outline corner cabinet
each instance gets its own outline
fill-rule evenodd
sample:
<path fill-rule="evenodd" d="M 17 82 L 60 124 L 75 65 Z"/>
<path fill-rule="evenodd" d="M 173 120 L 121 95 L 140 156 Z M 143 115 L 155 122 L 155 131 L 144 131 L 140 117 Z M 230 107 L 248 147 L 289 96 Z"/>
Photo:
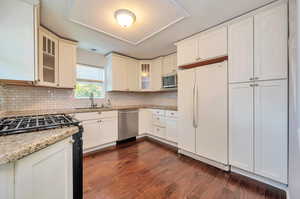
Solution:
<path fill-rule="evenodd" d="M 106 87 L 107 91 L 137 91 L 139 86 L 138 85 L 138 61 L 134 59 L 113 53 L 106 56 L 107 60 L 106 71 L 105 69 L 106 77 Z"/>
<path fill-rule="evenodd" d="M 38 76 L 36 84 L 39 86 L 43 86 L 65 88 L 74 88 L 76 83 L 75 79 L 76 59 L 76 51 L 77 43 L 72 41 L 66 40 L 61 38 L 41 26 L 39 29 L 39 59 Z"/>

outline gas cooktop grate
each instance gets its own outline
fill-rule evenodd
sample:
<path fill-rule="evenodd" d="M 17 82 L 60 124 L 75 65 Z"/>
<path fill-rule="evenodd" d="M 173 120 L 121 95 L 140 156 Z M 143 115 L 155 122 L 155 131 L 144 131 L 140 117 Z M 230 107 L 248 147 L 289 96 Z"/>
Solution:
<path fill-rule="evenodd" d="M 51 115 L 39 115 L 29 116 L 11 117 L 7 117 L 0 119 L 0 136 L 5 135 L 15 134 L 28 132 L 37 131 L 56 128 L 74 125 L 78 125 L 79 123 L 80 122 L 68 115 L 62 114 L 55 114 Z"/>

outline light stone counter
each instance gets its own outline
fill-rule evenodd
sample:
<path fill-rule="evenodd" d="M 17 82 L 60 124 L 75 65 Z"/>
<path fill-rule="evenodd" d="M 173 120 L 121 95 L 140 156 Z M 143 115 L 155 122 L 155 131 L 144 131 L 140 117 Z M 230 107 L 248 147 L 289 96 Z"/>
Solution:
<path fill-rule="evenodd" d="M 10 163 L 18 160 L 40 150 L 67 138 L 80 131 L 79 130 L 78 127 L 68 127 L 66 128 L 61 128 L 48 130 L 29 133 L 25 133 L 5 136 L 0 136 L 0 165 Z"/>

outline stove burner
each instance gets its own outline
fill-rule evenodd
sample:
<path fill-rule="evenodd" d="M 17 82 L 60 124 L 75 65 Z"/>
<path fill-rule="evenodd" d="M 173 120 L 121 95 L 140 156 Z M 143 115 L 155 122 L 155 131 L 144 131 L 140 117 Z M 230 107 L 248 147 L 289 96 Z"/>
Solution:
<path fill-rule="evenodd" d="M 40 115 L 28 116 L 12 117 L 8 117 L 0 119 L 0 136 L 5 135 L 15 134 L 22 133 L 37 131 L 49 129 L 57 128 L 74 125 L 78 126 L 80 122 L 68 115 L 62 114 L 54 114 L 52 115 Z"/>

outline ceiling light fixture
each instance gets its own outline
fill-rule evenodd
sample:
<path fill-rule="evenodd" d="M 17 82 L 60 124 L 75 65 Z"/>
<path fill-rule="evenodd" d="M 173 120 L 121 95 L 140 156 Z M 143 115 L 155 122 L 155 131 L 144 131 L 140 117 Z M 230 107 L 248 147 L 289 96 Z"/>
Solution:
<path fill-rule="evenodd" d="M 121 25 L 123 27 L 128 27 L 130 26 L 135 22 L 136 18 L 135 14 L 132 12 L 126 9 L 120 9 L 115 12 L 115 18 L 119 25 Z"/>

